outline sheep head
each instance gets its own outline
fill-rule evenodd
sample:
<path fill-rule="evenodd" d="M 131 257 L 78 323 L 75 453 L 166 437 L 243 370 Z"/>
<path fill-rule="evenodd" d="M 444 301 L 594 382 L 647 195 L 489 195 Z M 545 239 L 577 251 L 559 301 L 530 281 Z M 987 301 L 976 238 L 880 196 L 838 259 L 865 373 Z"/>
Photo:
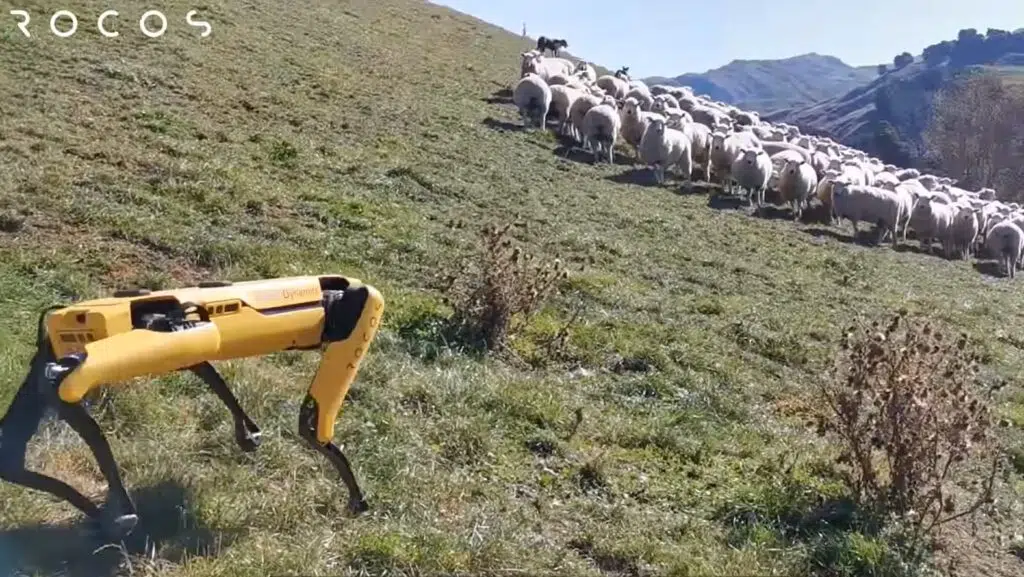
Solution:
<path fill-rule="evenodd" d="M 638 100 L 634 97 L 627 97 L 624 101 L 622 106 L 622 110 L 624 115 L 630 117 L 637 117 L 640 109 L 640 104 Z"/>
<path fill-rule="evenodd" d="M 724 149 L 724 146 L 727 135 L 725 132 L 720 131 L 716 131 L 712 133 L 712 142 L 711 149 L 715 151 L 720 151 Z"/>
<path fill-rule="evenodd" d="M 664 118 L 660 117 L 652 117 L 648 123 L 647 130 L 652 131 L 653 134 L 659 135 L 663 135 L 666 130 L 666 122 Z"/>

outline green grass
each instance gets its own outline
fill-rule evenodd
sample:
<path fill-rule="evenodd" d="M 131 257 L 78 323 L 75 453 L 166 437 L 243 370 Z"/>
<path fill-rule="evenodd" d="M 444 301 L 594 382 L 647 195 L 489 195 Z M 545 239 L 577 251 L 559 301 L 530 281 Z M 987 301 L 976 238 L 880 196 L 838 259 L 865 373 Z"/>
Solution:
<path fill-rule="evenodd" d="M 0 373 L 4 405 L 25 373 L 38 309 L 129 285 L 180 286 L 206 278 L 237 279 L 340 272 L 379 286 L 388 301 L 385 323 L 338 423 L 338 435 L 370 499 L 371 513 L 353 520 L 344 514 L 344 490 L 324 461 L 294 440 L 297 407 L 318 360 L 313 354 L 283 354 L 222 364 L 221 370 L 267 438 L 254 456 L 237 451 L 227 410 L 192 379 L 179 375 L 112 388 L 110 405 L 99 415 L 158 548 L 93 551 L 72 508 L 10 485 L 0 485 L 0 564 L 28 574 L 199 576 L 292 574 L 487 575 L 901 575 L 889 539 L 859 532 L 816 512 L 842 495 L 829 470 L 829 453 L 806 430 L 800 412 L 843 327 L 857 317 L 907 306 L 961 327 L 982 343 L 990 370 L 1014 381 L 1000 400 L 1008 444 L 1023 453 L 1024 393 L 1019 385 L 1024 304 L 1016 283 L 983 277 L 968 262 L 946 262 L 912 252 L 857 246 L 793 223 L 709 208 L 707 195 L 614 182 L 628 166 L 598 167 L 559 158 L 553 136 L 499 128 L 518 120 L 508 105 L 486 100 L 513 82 L 524 43 L 518 36 L 433 5 L 397 0 L 307 3 L 287 17 L 279 3 L 223 2 L 205 7 L 214 34 L 200 41 L 183 24 L 191 4 L 170 0 L 160 5 L 172 18 L 167 38 L 147 41 L 130 23 L 142 11 L 122 9 L 121 38 L 105 39 L 85 28 L 108 3 L 78 1 L 82 30 L 72 39 L 3 37 L 0 138 Z M 447 351 L 423 328 L 446 313 L 425 279 L 453 263 L 471 240 L 471 228 L 450 228 L 448 222 L 514 219 L 529 225 L 519 238 L 535 250 L 561 253 L 570 264 L 592 263 L 531 328 L 536 335 L 556 330 L 576 305 L 584 311 L 572 332 L 569 351 L 592 375 L 553 365 L 531 369 Z M 99 495 L 103 486 L 85 449 L 63 429 L 50 427 L 31 453 L 31 462 Z M 1019 513 L 985 524 L 983 556 L 961 530 L 945 553 L 990 575 L 1018 571 L 1020 563 L 1000 539 L 1019 530 Z M 1024 492 L 1018 470 L 999 502 L 1009 512 Z M 39 23 L 49 19 L 40 2 L 22 2 Z M 638 371 L 608 371 L 621 358 L 630 359 Z M 576 409 L 584 419 L 572 435 Z"/>

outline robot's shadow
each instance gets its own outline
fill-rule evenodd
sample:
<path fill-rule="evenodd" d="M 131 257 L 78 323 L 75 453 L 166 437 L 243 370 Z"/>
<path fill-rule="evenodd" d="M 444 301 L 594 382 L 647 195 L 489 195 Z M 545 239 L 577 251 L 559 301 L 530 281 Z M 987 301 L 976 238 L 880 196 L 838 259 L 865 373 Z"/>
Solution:
<path fill-rule="evenodd" d="M 41 574 L 57 574 L 72 577 L 110 577 L 123 573 L 127 566 L 145 558 L 176 562 L 187 557 L 216 556 L 233 542 L 235 534 L 210 530 L 197 520 L 192 510 L 189 490 L 172 480 L 132 492 L 140 515 L 139 526 L 123 541 L 116 544 L 106 543 L 86 521 L 68 525 L 43 524 L 0 531 L 0 575 Z"/>

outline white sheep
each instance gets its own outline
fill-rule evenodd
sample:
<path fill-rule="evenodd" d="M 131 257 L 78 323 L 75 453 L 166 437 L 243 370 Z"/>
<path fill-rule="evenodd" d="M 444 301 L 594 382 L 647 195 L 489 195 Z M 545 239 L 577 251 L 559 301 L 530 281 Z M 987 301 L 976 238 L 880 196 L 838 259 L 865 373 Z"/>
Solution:
<path fill-rule="evenodd" d="M 624 100 L 629 91 L 630 87 L 627 81 L 612 75 L 603 75 L 596 80 L 596 84 L 608 94 L 612 96 L 617 100 Z"/>
<path fill-rule="evenodd" d="M 686 116 L 680 116 L 678 121 L 673 117 L 674 121 L 678 122 L 680 129 L 691 141 L 692 166 L 701 166 L 701 178 L 703 182 L 709 182 L 711 169 L 710 152 L 712 132 L 710 128 L 702 124 L 683 120 Z M 679 111 L 681 115 L 688 115 L 684 111 Z"/>
<path fill-rule="evenodd" d="M 513 101 L 518 109 L 525 127 L 529 128 L 535 121 L 541 129 L 546 129 L 546 118 L 552 102 L 552 92 L 550 87 L 538 74 L 529 73 L 518 81 L 513 90 Z"/>
<path fill-rule="evenodd" d="M 830 164 L 831 158 L 828 154 L 817 150 L 811 150 L 811 163 L 819 180 L 823 177 Z"/>
<path fill-rule="evenodd" d="M 688 110 L 695 122 L 703 123 L 710 128 L 715 128 L 719 123 L 728 122 L 731 120 L 728 115 L 713 108 L 697 104 Z M 681 100 L 680 104 L 681 108 L 686 109 Z"/>
<path fill-rule="evenodd" d="M 918 201 L 912 214 L 910 225 L 916 233 L 922 248 L 929 252 L 931 251 L 931 242 L 937 238 L 942 246 L 945 257 L 950 258 L 952 251 L 952 241 L 951 232 L 955 213 L 952 205 L 936 201 L 933 197 L 922 197 Z"/>
<path fill-rule="evenodd" d="M 868 184 L 863 168 L 857 162 L 848 162 L 846 163 L 842 163 L 839 167 L 841 178 L 853 184 L 864 185 Z"/>
<path fill-rule="evenodd" d="M 788 150 L 796 152 L 808 163 L 812 162 L 811 156 L 811 152 L 807 149 L 791 143 L 785 142 L 778 142 L 773 141 L 769 142 L 763 142 L 762 146 L 771 157 L 784 150 Z"/>
<path fill-rule="evenodd" d="M 582 131 L 585 142 L 589 144 L 594 152 L 594 164 L 599 163 L 602 152 L 606 152 L 609 165 L 614 163 L 614 147 L 617 141 L 621 125 L 621 118 L 615 105 L 615 101 L 607 95 L 602 103 L 589 109 L 584 116 L 582 123 Z"/>
<path fill-rule="evenodd" d="M 921 176 L 920 171 L 912 168 L 909 168 L 896 171 L 895 174 L 898 179 L 902 181 L 914 178 L 917 178 Z"/>
<path fill-rule="evenodd" d="M 641 80 L 633 80 L 627 78 L 628 83 L 631 91 L 636 90 L 641 92 L 649 97 L 653 97 L 648 86 Z"/>
<path fill-rule="evenodd" d="M 831 225 L 835 220 L 832 201 L 832 184 L 841 174 L 838 170 L 828 169 L 819 181 L 815 191 L 815 196 L 823 206 L 825 214 L 827 218 L 826 222 Z"/>
<path fill-rule="evenodd" d="M 773 154 L 770 152 L 773 168 L 773 172 L 770 178 L 768 188 L 774 190 L 778 190 L 778 184 L 782 169 L 786 163 L 791 160 L 798 161 L 802 161 L 805 157 L 796 151 L 792 150 L 782 150 Z M 765 150 L 768 150 L 767 145 Z"/>
<path fill-rule="evenodd" d="M 604 98 L 591 94 L 583 94 L 572 103 L 569 110 L 569 120 L 576 134 L 577 141 L 582 143 L 586 148 L 588 144 L 583 135 L 583 123 L 586 113 L 591 109 L 601 104 Z"/>
<path fill-rule="evenodd" d="M 910 220 L 917 202 L 919 192 L 913 185 L 921 186 L 916 181 L 910 180 L 905 182 L 899 182 L 895 183 L 887 181 L 879 186 L 895 193 L 901 205 L 901 221 L 897 229 L 902 241 L 906 241 L 908 230 L 910 226 Z"/>
<path fill-rule="evenodd" d="M 1000 261 L 1004 268 L 1006 276 L 1013 280 L 1019 262 L 1024 254 L 1024 231 L 1017 225 L 1010 221 L 1002 221 L 992 226 L 986 237 L 985 243 L 986 249 Z"/>
<path fill-rule="evenodd" d="M 545 80 L 549 86 L 562 85 L 568 85 L 571 81 L 569 76 L 564 74 L 559 73 L 548 76 Z"/>
<path fill-rule="evenodd" d="M 653 95 L 653 99 L 656 103 L 661 102 L 668 108 L 680 108 L 678 99 L 670 94 L 657 94 Z"/>
<path fill-rule="evenodd" d="M 832 182 L 832 200 L 834 213 L 841 223 L 843 218 L 851 220 L 854 240 L 858 234 L 858 223 L 862 221 L 879 224 L 878 243 L 883 241 L 887 233 L 891 235 L 893 248 L 897 247 L 898 237 L 896 230 L 901 218 L 901 209 L 899 201 L 894 193 L 888 190 L 876 187 L 852 184 L 840 177 Z"/>
<path fill-rule="evenodd" d="M 783 201 L 792 203 L 794 220 L 799 220 L 802 214 L 818 184 L 818 177 L 813 167 L 802 159 L 802 158 L 787 160 L 781 172 L 778 188 Z"/>
<path fill-rule="evenodd" d="M 747 126 L 754 126 L 760 121 L 758 114 L 755 112 L 748 112 L 739 110 L 734 108 L 735 109 L 730 110 L 728 114 L 734 120 L 736 124 Z"/>
<path fill-rule="evenodd" d="M 671 108 L 666 103 L 656 101 L 652 107 L 652 112 L 664 116 L 668 121 L 671 128 L 681 129 L 685 125 L 693 122 L 692 118 L 689 113 L 678 108 Z"/>
<path fill-rule="evenodd" d="M 979 226 L 975 211 L 971 206 L 953 205 L 953 221 L 950 233 L 952 248 L 951 252 L 964 261 L 970 257 L 972 248 L 979 231 Z"/>
<path fill-rule="evenodd" d="M 984 202 L 977 213 L 979 224 L 979 233 L 978 237 L 979 251 L 984 245 L 989 228 L 997 222 L 997 216 L 1002 221 L 1003 215 L 999 212 L 1010 208 L 998 202 Z"/>
<path fill-rule="evenodd" d="M 535 57 L 541 55 L 541 51 L 534 49 L 521 53 L 520 78 L 524 76 L 532 71 L 532 63 Z"/>
<path fill-rule="evenodd" d="M 524 63 L 523 70 L 527 73 L 535 73 L 546 81 L 550 78 L 556 75 L 571 76 L 575 70 L 575 65 L 567 59 L 554 57 L 546 57 L 540 54 L 533 55 L 532 58 L 525 59 L 526 52 L 524 55 Z"/>
<path fill-rule="evenodd" d="M 753 133 L 749 132 L 727 133 L 718 131 L 712 133 L 709 155 L 711 175 L 714 180 L 722 185 L 726 190 L 727 194 L 731 194 L 734 179 L 731 175 L 731 170 L 734 162 L 738 157 L 742 148 L 761 148 L 761 143 Z"/>
<path fill-rule="evenodd" d="M 759 147 L 743 147 L 739 151 L 730 168 L 731 177 L 742 190 L 748 192 L 750 207 L 756 205 L 759 213 L 764 202 L 765 191 L 772 173 L 772 165 L 771 158 L 765 150 Z"/>
<path fill-rule="evenodd" d="M 596 70 L 594 68 L 588 61 L 578 61 L 574 74 L 590 83 L 596 82 L 597 78 Z"/>
<path fill-rule="evenodd" d="M 919 175 L 915 177 L 924 187 L 930 191 L 935 190 L 938 185 L 942 183 L 939 182 L 939 177 L 929 174 Z"/>
<path fill-rule="evenodd" d="M 654 101 L 652 96 L 647 92 L 643 90 L 635 88 L 629 90 L 626 96 L 626 100 L 632 98 L 638 101 L 638 102 L 642 111 L 651 111 Z"/>
<path fill-rule="evenodd" d="M 882 187 L 887 184 L 895 186 L 901 182 L 900 179 L 893 174 L 887 171 L 875 172 L 874 185 L 877 186 Z"/>
<path fill-rule="evenodd" d="M 669 128 L 663 118 L 653 118 L 649 122 L 639 145 L 639 155 L 642 161 L 653 168 L 656 181 L 661 185 L 665 180 L 665 169 L 669 167 L 676 167 L 684 180 L 689 181 L 692 170 L 691 141 L 689 137 L 681 131 Z"/>
<path fill-rule="evenodd" d="M 626 98 L 622 106 L 621 114 L 622 118 L 621 127 L 621 135 L 624 141 L 633 147 L 638 159 L 640 157 L 638 148 L 653 113 L 642 110 L 640 103 L 635 97 L 630 96 Z"/>
<path fill-rule="evenodd" d="M 550 111 L 558 121 L 558 130 L 560 134 L 567 134 L 577 139 L 575 127 L 571 122 L 570 113 L 572 107 L 576 100 L 583 96 L 582 92 L 572 87 L 561 85 L 551 86 L 552 100 Z"/>

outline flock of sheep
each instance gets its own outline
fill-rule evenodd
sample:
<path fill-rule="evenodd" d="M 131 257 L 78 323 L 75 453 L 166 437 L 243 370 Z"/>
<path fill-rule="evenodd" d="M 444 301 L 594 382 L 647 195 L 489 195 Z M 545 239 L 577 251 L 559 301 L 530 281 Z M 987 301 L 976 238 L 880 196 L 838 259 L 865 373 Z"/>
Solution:
<path fill-rule="evenodd" d="M 526 127 L 535 125 L 545 130 L 549 116 L 556 118 L 558 131 L 594 154 L 594 162 L 614 162 L 614 146 L 625 140 L 639 162 L 653 169 L 656 181 L 664 184 L 667 170 L 688 184 L 696 173 L 701 181 L 721 185 L 727 194 L 741 194 L 758 215 L 762 213 L 769 190 L 775 199 L 792 205 L 795 220 L 809 207 L 816 206 L 829 224 L 850 220 L 856 238 L 860 221 L 877 225 L 879 244 L 888 238 L 895 248 L 911 231 L 929 253 L 937 240 L 945 258 L 966 258 L 987 254 L 997 259 L 1011 279 L 1024 260 L 1024 210 L 1016 203 L 1001 203 L 992 189 L 973 191 L 958 188 L 954 180 L 885 164 L 863 152 L 825 138 L 803 135 L 792 125 L 763 122 L 756 112 L 748 112 L 694 93 L 689 87 L 653 86 L 629 78 L 628 69 L 599 77 L 589 62 L 546 56 L 539 49 L 521 53 L 520 77 L 513 89 L 513 100 Z"/>

